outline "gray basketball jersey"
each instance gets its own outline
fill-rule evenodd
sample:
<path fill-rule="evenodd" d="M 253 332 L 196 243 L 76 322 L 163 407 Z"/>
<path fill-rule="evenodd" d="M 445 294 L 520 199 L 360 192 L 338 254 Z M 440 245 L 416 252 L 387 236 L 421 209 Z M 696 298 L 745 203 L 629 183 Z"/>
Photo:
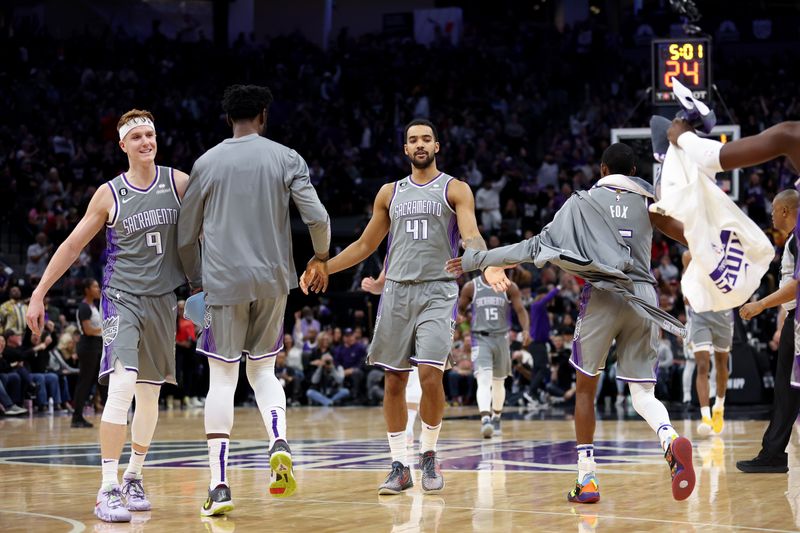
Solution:
<path fill-rule="evenodd" d="M 469 282 L 474 284 L 474 290 L 471 307 L 472 317 L 471 328 L 474 332 L 497 333 L 507 333 L 510 325 L 510 303 L 506 293 L 496 293 L 480 276 Z"/>
<path fill-rule="evenodd" d="M 156 296 L 169 293 L 186 281 L 177 255 L 177 226 L 180 203 L 175 186 L 173 170 L 167 167 L 156 166 L 156 178 L 147 189 L 141 189 L 129 184 L 124 173 L 107 182 L 113 193 L 115 204 L 112 220 L 107 223 L 107 260 L 102 287 L 112 287 L 139 296 Z"/>
<path fill-rule="evenodd" d="M 419 185 L 413 182 L 410 176 L 395 182 L 393 195 L 389 206 L 390 222 L 385 269 L 387 279 L 397 282 L 410 282 L 448 280 L 453 280 L 454 276 L 445 271 L 445 262 L 456 256 L 461 239 L 454 210 L 449 204 L 446 197 L 448 185 L 455 178 L 442 173 L 426 185 Z"/>
<path fill-rule="evenodd" d="M 633 265 L 632 271 L 626 273 L 634 282 L 657 283 L 650 269 L 653 231 L 649 216 L 647 198 L 637 193 L 618 188 L 595 186 L 589 192 L 592 198 L 599 203 L 630 249 Z"/>

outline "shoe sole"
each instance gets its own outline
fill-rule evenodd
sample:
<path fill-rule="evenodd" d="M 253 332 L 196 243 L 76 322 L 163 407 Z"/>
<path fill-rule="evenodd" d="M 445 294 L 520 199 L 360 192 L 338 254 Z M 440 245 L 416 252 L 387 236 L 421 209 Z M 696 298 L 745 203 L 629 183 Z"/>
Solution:
<path fill-rule="evenodd" d="M 142 512 L 151 511 L 152 507 L 150 503 L 147 503 L 147 504 L 139 507 L 130 505 L 126 506 L 126 509 L 131 512 Z"/>
<path fill-rule="evenodd" d="M 672 491 L 674 499 L 678 501 L 684 500 L 690 496 L 693 491 L 695 484 L 695 475 L 692 463 L 692 446 L 690 441 L 684 437 L 679 437 L 672 442 L 672 453 L 677 462 L 683 467 L 683 470 L 674 477 L 672 481 Z"/>
<path fill-rule="evenodd" d="M 411 484 L 410 486 L 397 490 L 387 487 L 379 487 L 378 494 L 381 495 L 399 495 L 404 491 L 413 487 Z"/>
<path fill-rule="evenodd" d="M 270 464 L 272 471 L 275 476 L 275 480 L 270 483 L 269 490 L 270 495 L 277 498 L 283 498 L 291 496 L 296 491 L 297 485 L 293 473 L 292 458 L 288 453 L 281 451 L 273 453 L 270 459 Z"/>
<path fill-rule="evenodd" d="M 201 507 L 200 515 L 206 517 L 215 516 L 219 516 L 227 514 L 233 511 L 234 507 L 233 502 L 229 502 L 216 506 L 212 506 L 212 508 L 207 510 Z"/>
<path fill-rule="evenodd" d="M 484 438 L 491 438 L 494 432 L 493 428 L 491 427 L 487 427 L 489 428 L 482 428 L 481 433 Z"/>
<path fill-rule="evenodd" d="M 95 509 L 94 515 L 99 519 L 104 522 L 111 523 L 127 523 L 131 522 L 131 516 L 126 519 L 118 519 L 116 520 L 109 517 L 105 517 L 101 516 Z"/>
<path fill-rule="evenodd" d="M 584 499 L 579 497 L 573 498 L 568 495 L 567 497 L 569 502 L 573 503 L 590 504 L 596 503 L 600 501 L 600 496 L 598 492 L 596 495 L 590 496 Z"/>

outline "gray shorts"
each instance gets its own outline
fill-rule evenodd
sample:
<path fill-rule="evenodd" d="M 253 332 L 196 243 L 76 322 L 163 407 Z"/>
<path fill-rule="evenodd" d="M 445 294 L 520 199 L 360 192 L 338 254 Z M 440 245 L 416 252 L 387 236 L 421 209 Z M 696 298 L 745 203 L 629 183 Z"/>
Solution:
<path fill-rule="evenodd" d="M 415 283 L 401 283 L 387 280 L 379 303 L 373 340 L 369 348 L 368 363 L 390 370 L 410 372 L 413 365 L 424 364 L 434 366 L 443 370 L 447 368 L 455 324 L 458 287 L 456 281 L 434 281 Z"/>
<path fill-rule="evenodd" d="M 616 339 L 617 369 L 617 379 L 634 382 L 656 382 L 658 328 L 654 322 L 641 316 L 621 295 L 607 291 L 595 289 L 586 283 L 581 295 L 579 315 L 576 325 L 570 362 L 577 369 L 587 375 L 597 376 L 604 367 L 612 342 Z M 650 283 L 634 283 L 634 293 L 656 307 L 658 303 L 655 289 Z"/>
<path fill-rule="evenodd" d="M 138 372 L 137 382 L 155 384 L 176 383 L 175 372 L 175 344 L 177 313 L 177 299 L 174 293 L 169 293 L 159 296 L 138 296 L 106 286 L 101 294 L 101 308 L 103 320 L 103 353 L 100 366 L 99 380 L 101 384 L 108 384 L 108 376 L 114 369 L 115 360 L 119 360 L 126 369 Z"/>
<path fill-rule="evenodd" d="M 690 347 L 692 353 L 703 352 L 730 352 L 733 334 L 733 316 L 731 310 L 715 312 L 711 311 L 701 313 L 697 313 L 689 309 L 688 314 L 688 324 Z"/>
<path fill-rule="evenodd" d="M 479 332 L 473 332 L 471 337 L 472 339 L 472 349 L 471 353 L 472 357 L 473 367 L 476 372 L 482 370 L 492 370 L 494 378 L 504 378 L 511 375 L 511 363 L 510 348 L 507 333 L 502 333 L 482 334 Z"/>
<path fill-rule="evenodd" d="M 198 340 L 196 352 L 208 357 L 230 363 L 239 362 L 244 354 L 253 361 L 273 357 L 283 349 L 284 325 L 284 316 L 287 299 L 285 295 L 278 298 L 266 298 L 246 303 L 231 305 L 206 305 L 203 330 Z"/>

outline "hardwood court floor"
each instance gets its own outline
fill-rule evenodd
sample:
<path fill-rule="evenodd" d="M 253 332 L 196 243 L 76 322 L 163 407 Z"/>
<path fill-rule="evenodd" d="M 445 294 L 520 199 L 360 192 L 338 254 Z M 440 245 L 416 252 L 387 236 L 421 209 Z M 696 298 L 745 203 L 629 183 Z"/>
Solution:
<path fill-rule="evenodd" d="M 381 411 L 377 408 L 298 408 L 289 410 L 290 436 L 297 466 L 298 492 L 288 500 L 271 499 L 266 493 L 267 462 L 264 426 L 255 408 L 237 408 L 229 473 L 236 510 L 227 518 L 201 519 L 198 511 L 206 496 L 207 474 L 202 409 L 163 411 L 145 470 L 145 481 L 154 511 L 134 514 L 133 524 L 102 524 L 91 515 L 100 477 L 96 430 L 72 430 L 67 415 L 0 420 L 0 532 L 134 531 L 161 532 L 205 531 L 223 533 L 236 531 L 349 532 L 431 531 L 463 533 L 469 531 L 652 531 L 797 530 L 800 523 L 800 468 L 797 431 L 790 449 L 790 474 L 746 475 L 735 470 L 735 460 L 750 458 L 758 451 L 765 421 L 729 420 L 721 438 L 702 440 L 693 437 L 694 421 L 675 421 L 676 429 L 693 439 L 698 484 L 689 501 L 672 501 L 668 470 L 652 432 L 641 419 L 598 421 L 596 441 L 602 501 L 594 505 L 572 505 L 564 498 L 575 478 L 573 431 L 571 420 L 525 420 L 521 414 L 508 413 L 503 423 L 503 436 L 489 440 L 478 439 L 478 421 L 472 408 L 448 408 L 440 445 L 446 488 L 440 495 L 422 495 L 418 486 L 401 496 L 379 497 L 375 489 L 385 476 L 389 462 Z"/>

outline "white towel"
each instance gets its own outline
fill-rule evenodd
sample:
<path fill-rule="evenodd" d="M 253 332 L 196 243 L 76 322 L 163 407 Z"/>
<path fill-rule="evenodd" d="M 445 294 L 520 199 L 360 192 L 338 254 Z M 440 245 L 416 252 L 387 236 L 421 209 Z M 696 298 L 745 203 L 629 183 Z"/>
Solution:
<path fill-rule="evenodd" d="M 692 259 L 682 278 L 682 290 L 696 312 L 728 310 L 741 305 L 746 302 L 757 288 L 774 255 L 774 248 L 764 233 L 715 183 L 712 177 L 701 169 L 678 147 L 670 146 L 665 157 L 661 177 L 661 199 L 650 207 L 651 211 L 667 215 L 682 222 Z"/>

